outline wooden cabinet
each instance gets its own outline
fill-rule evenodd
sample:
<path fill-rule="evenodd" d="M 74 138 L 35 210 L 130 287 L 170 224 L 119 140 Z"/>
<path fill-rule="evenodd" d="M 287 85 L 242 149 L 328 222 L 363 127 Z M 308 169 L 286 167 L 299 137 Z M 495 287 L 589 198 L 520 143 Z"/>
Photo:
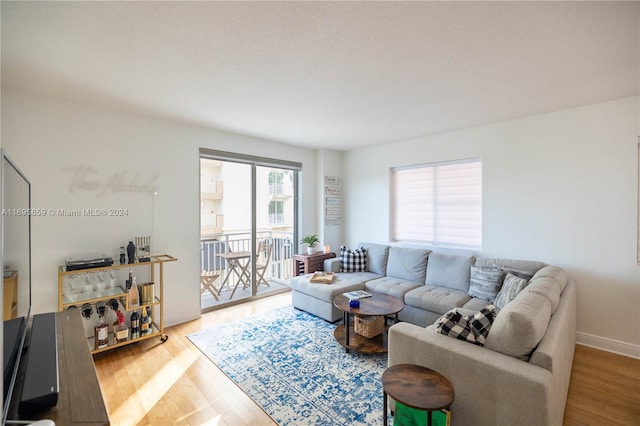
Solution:
<path fill-rule="evenodd" d="M 18 271 L 4 271 L 5 276 L 4 277 L 3 304 L 3 321 L 17 317 L 17 313 Z"/>
<path fill-rule="evenodd" d="M 310 255 L 308 254 L 298 254 L 294 255 L 294 268 L 293 275 L 297 276 L 324 270 L 324 260 L 336 257 L 336 253 L 327 253 L 319 252 Z"/>
<path fill-rule="evenodd" d="M 96 268 L 67 271 L 64 266 L 59 266 L 58 279 L 58 310 L 63 311 L 74 306 L 79 309 L 85 304 L 91 305 L 94 313 L 97 304 L 101 302 L 105 303 L 114 298 L 123 308 L 127 324 L 130 328 L 129 320 L 130 314 L 135 310 L 139 311 L 149 307 L 152 313 L 151 333 L 132 339 L 130 334 L 126 341 L 120 342 L 115 342 L 111 324 L 107 323 L 109 327 L 109 344 L 106 348 L 95 349 L 95 343 L 93 335 L 87 337 L 89 347 L 92 354 L 108 350 L 153 337 L 158 337 L 164 342 L 169 337 L 164 334 L 163 282 L 164 264 L 168 262 L 176 261 L 177 258 L 164 254 L 150 257 L 150 262 L 139 262 L 131 264 L 117 264 Z M 89 279 L 87 274 L 107 273 L 123 269 L 130 269 L 134 271 L 141 268 L 146 268 L 150 270 L 150 279 L 149 283 L 153 283 L 153 296 L 145 301 L 140 296 L 140 304 L 136 306 L 131 305 L 124 283 L 108 283 L 94 286 L 87 291 L 87 289 L 78 289 L 76 285 L 68 282 L 68 277 L 84 277 Z M 137 283 L 140 289 L 146 283 Z"/>
<path fill-rule="evenodd" d="M 7 425 L 20 422 L 27 424 L 40 419 L 52 419 L 56 425 L 80 425 L 87 426 L 110 425 L 109 418 L 91 354 L 88 348 L 82 346 L 85 341 L 83 322 L 79 313 L 74 310 L 55 313 L 56 323 L 59 383 L 59 393 L 57 402 L 55 406 L 41 410 L 30 410 L 24 413 L 18 413 L 19 402 L 22 391 L 22 381 L 17 381 L 8 413 L 7 418 L 12 420 L 6 422 Z M 19 378 L 23 376 L 26 362 L 20 362 Z M 26 358 L 26 353 L 21 356 Z"/>

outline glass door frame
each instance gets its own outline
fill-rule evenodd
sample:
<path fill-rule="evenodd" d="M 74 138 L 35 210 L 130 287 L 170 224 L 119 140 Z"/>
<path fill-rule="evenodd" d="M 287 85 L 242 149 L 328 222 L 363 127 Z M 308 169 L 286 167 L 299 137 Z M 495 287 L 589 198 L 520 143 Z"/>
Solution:
<path fill-rule="evenodd" d="M 257 201 L 257 167 L 268 167 L 293 171 L 293 211 L 292 256 L 299 237 L 300 200 L 299 191 L 300 176 L 302 169 L 302 163 L 262 157 L 204 148 L 199 148 L 199 160 L 208 159 L 246 164 L 251 166 L 251 197 L 250 204 L 251 208 L 249 249 L 252 254 L 249 265 L 251 281 L 251 296 L 235 300 L 229 300 L 228 302 L 207 308 L 201 308 L 202 312 L 208 311 L 263 297 L 257 294 L 257 282 L 256 257 L 258 236 Z M 275 294 L 279 291 L 268 292 L 267 295 Z"/>

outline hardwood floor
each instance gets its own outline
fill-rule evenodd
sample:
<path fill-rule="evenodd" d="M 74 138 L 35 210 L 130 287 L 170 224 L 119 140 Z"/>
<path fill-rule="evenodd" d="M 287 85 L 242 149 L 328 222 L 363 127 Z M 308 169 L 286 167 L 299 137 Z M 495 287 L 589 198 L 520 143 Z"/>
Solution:
<path fill-rule="evenodd" d="M 640 425 L 640 360 L 599 350 L 577 344 L 575 353 L 567 404 L 565 408 L 564 425 Z"/>
<path fill-rule="evenodd" d="M 277 295 L 205 314 L 199 319 L 165 329 L 170 338 L 163 345 L 155 338 L 93 356 L 112 425 L 276 425 L 267 415 L 237 387 L 186 338 L 187 334 L 219 324 L 234 321 L 289 304 L 291 300 L 290 292 Z M 577 345 L 564 421 L 564 425 L 640 425 L 640 360 L 630 358 Z"/>

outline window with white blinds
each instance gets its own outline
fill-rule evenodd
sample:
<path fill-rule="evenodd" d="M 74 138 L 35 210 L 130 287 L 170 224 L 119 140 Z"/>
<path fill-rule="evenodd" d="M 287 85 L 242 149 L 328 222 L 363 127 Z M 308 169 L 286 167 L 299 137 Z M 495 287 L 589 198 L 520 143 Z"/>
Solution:
<path fill-rule="evenodd" d="M 391 241 L 422 242 L 438 246 L 461 247 L 479 249 L 482 243 L 482 159 L 470 159 L 455 162 L 437 163 L 395 168 L 391 169 L 390 219 Z"/>

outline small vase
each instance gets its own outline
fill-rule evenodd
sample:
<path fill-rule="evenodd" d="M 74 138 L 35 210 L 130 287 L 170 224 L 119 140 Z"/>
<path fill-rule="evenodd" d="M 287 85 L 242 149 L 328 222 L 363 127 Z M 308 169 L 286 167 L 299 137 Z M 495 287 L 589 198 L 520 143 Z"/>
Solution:
<path fill-rule="evenodd" d="M 314 248 L 312 246 L 308 246 L 307 249 L 307 254 L 311 255 L 314 254 Z"/>

